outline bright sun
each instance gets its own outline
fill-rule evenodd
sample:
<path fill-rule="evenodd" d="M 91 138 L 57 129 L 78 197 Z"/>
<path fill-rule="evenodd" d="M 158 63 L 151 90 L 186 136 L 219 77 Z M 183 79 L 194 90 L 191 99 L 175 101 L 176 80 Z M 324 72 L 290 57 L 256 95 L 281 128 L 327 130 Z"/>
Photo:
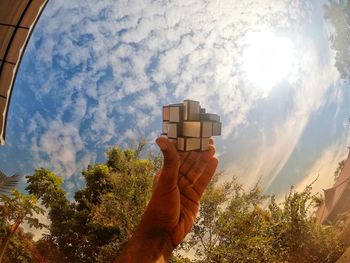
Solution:
<path fill-rule="evenodd" d="M 277 83 L 282 80 L 287 79 L 288 75 L 291 73 L 295 58 L 295 51 L 292 42 L 287 37 L 278 37 L 269 32 L 261 32 L 257 33 L 253 33 L 248 36 L 248 45 L 243 54 L 243 69 L 249 81 L 251 81 L 253 85 L 264 90 L 269 90 Z"/>

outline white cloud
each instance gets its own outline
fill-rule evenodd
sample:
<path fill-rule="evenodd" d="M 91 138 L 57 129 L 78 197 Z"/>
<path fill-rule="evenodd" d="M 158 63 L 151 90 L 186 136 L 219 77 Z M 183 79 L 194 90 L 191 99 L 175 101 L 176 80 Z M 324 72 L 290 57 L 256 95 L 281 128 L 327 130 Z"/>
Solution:
<path fill-rule="evenodd" d="M 223 139 L 225 147 L 231 147 L 230 140 L 240 126 L 247 123 L 247 115 L 263 97 L 262 93 L 246 84 L 239 71 L 239 66 L 242 62 L 242 53 L 247 44 L 245 37 L 248 32 L 268 29 L 272 26 L 278 30 L 282 29 L 291 32 L 296 39 L 303 42 L 306 33 L 302 31 L 302 25 L 310 15 L 308 4 L 303 5 L 298 1 L 277 0 L 271 1 L 188 1 L 166 2 L 144 1 L 50 1 L 26 52 L 33 54 L 31 65 L 38 74 L 34 77 L 28 76 L 29 86 L 33 91 L 43 110 L 49 112 L 43 118 L 38 112 L 29 123 L 28 134 L 32 139 L 36 161 L 51 165 L 68 177 L 81 168 L 82 162 L 95 161 L 96 156 L 90 152 L 141 135 L 148 137 L 158 134 L 154 127 L 160 126 L 160 105 L 186 98 L 198 99 L 209 110 L 219 113 L 224 120 Z M 310 61 L 304 61 L 300 74 L 307 76 L 297 80 L 293 109 L 287 119 L 274 125 L 271 134 L 264 135 L 266 139 L 250 157 L 257 161 L 249 176 L 253 181 L 260 174 L 270 174 L 274 169 L 273 180 L 290 156 L 312 112 L 322 105 L 323 96 L 335 75 L 330 62 L 323 66 L 318 65 L 317 54 L 313 54 Z M 303 48 L 299 54 L 311 53 L 315 47 L 312 41 L 299 43 Z M 270 149 L 270 155 L 261 157 L 266 148 Z M 55 106 L 46 102 L 55 98 Z M 292 20 L 300 23 L 291 24 Z"/>
<path fill-rule="evenodd" d="M 282 169 L 290 157 L 303 133 L 312 113 L 316 112 L 327 101 L 326 93 L 328 89 L 332 88 L 332 84 L 338 79 L 339 74 L 333 66 L 333 61 L 331 58 L 327 64 L 321 64 L 318 58 L 318 54 L 315 54 L 314 50 L 318 48 L 311 43 L 305 47 L 308 48 L 302 53 L 307 54 L 308 61 L 301 60 L 303 67 L 301 68 L 302 72 L 302 76 L 300 79 L 299 86 L 296 87 L 294 107 L 291 109 L 291 113 L 285 121 L 279 126 L 274 134 L 276 141 L 267 148 L 272 149 L 275 154 L 269 154 L 269 157 L 274 159 L 270 161 L 277 163 L 277 167 L 272 167 L 276 170 L 269 170 L 264 173 L 271 176 L 267 184 L 270 185 Z"/>
<path fill-rule="evenodd" d="M 288 161 L 299 141 L 303 133 L 311 115 L 315 112 L 325 103 L 327 99 L 333 100 L 326 96 L 327 92 L 332 86 L 333 82 L 337 80 L 338 76 L 338 72 L 334 69 L 332 59 L 326 64 L 321 64 L 313 50 L 318 48 L 310 43 L 301 53 L 310 59 L 307 61 L 301 61 L 302 66 L 300 76 L 297 85 L 294 86 L 294 96 L 292 99 L 293 103 L 292 107 L 287 110 L 289 112 L 285 118 L 260 131 L 262 137 L 260 145 L 256 145 L 255 149 L 243 154 L 245 157 L 240 160 L 241 164 L 240 168 L 231 167 L 230 170 L 235 171 L 242 171 L 243 167 L 247 167 L 243 174 L 246 175 L 242 178 L 247 186 L 252 186 L 261 178 L 262 185 L 266 187 L 270 186 Z"/>
<path fill-rule="evenodd" d="M 33 138 L 33 145 L 34 157 L 39 166 L 49 167 L 62 176 L 69 177 L 77 172 L 78 167 L 82 169 L 81 163 L 78 163 L 78 153 L 84 150 L 84 144 L 82 141 L 77 128 L 71 124 L 64 124 L 60 121 L 56 120 L 57 121 L 50 121 L 45 123 L 49 125 L 39 138 Z M 86 161 L 83 165 L 87 165 Z"/>
<path fill-rule="evenodd" d="M 260 144 L 256 145 L 249 152 L 244 152 L 237 162 L 227 169 L 233 173 L 244 174 L 242 179 L 248 187 L 255 184 L 260 177 L 262 185 L 266 187 L 270 186 L 279 174 L 288 161 L 304 132 L 305 128 L 309 121 L 311 115 L 323 106 L 327 100 L 335 99 L 329 97 L 329 92 L 339 75 L 334 66 L 334 55 L 328 45 L 322 45 L 327 42 L 327 35 L 322 33 L 326 26 L 321 23 L 318 29 L 320 33 L 312 35 L 307 26 L 301 24 L 296 26 L 293 30 L 296 37 L 296 45 L 298 46 L 299 70 L 291 91 L 292 97 L 288 99 L 289 106 L 284 109 L 288 111 L 285 118 L 268 124 L 270 127 L 260 129 L 261 137 Z M 315 15 L 319 12 L 322 7 L 321 5 L 316 5 Z M 251 106 L 245 109 L 249 112 Z M 242 113 L 243 120 L 246 114 Z M 309 27 L 315 26 L 310 23 Z M 318 14 L 322 18 L 322 14 Z"/>

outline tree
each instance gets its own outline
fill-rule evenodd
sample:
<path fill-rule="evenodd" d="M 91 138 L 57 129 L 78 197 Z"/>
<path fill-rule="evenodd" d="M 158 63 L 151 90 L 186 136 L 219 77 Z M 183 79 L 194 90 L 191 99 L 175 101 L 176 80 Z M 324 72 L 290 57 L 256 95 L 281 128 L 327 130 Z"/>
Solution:
<path fill-rule="evenodd" d="M 120 249 L 130 237 L 140 218 L 150 197 L 153 177 L 158 161 L 154 161 L 149 158 L 141 159 L 141 153 L 143 146 L 139 146 L 135 149 L 122 149 L 118 147 L 110 149 L 107 153 L 107 163 L 91 165 L 82 173 L 87 184 L 83 189 L 76 191 L 74 197 L 74 202 L 70 202 L 66 199 L 64 191 L 61 186 L 62 180 L 56 175 L 46 169 L 38 169 L 32 176 L 28 176 L 28 185 L 27 190 L 41 200 L 42 204 L 48 209 L 48 214 L 51 221 L 50 232 L 41 242 L 50 248 L 50 262 L 55 262 L 56 252 L 62 253 L 66 257 L 68 262 L 110 262 L 117 256 Z"/>
<path fill-rule="evenodd" d="M 34 263 L 43 263 L 45 262 L 44 258 L 38 250 L 38 248 L 33 240 L 33 235 L 24 231 L 20 226 L 12 237 L 10 241 L 4 258 L 3 259 L 3 263 L 11 263 L 15 262 L 17 263 L 21 262 L 25 263 L 29 262 Z"/>
<path fill-rule="evenodd" d="M 21 244 L 17 243 L 16 245 L 16 238 L 12 240 L 20 226 L 23 222 L 27 222 L 31 227 L 42 228 L 46 226 L 38 221 L 36 214 L 43 214 L 44 210 L 38 205 L 37 198 L 32 195 L 25 195 L 16 190 L 12 190 L 12 194 L 8 197 L 4 195 L 0 195 L 0 202 L 2 203 L 0 213 L 2 224 L 1 222 L 2 227 L 1 230 L 2 234 L 0 252 L 0 262 L 2 262 L 5 256 L 6 251 L 11 241 L 17 249 Z"/>
<path fill-rule="evenodd" d="M 329 5 L 325 5 L 325 18 L 329 20 L 333 26 L 335 30 L 330 39 L 332 43 L 332 47 L 336 52 L 336 60 L 335 65 L 339 71 L 343 79 L 348 79 L 350 76 L 350 20 L 350 1 L 340 1 L 330 0 Z"/>
<path fill-rule="evenodd" d="M 287 259 L 290 262 L 335 262 L 344 251 L 344 246 L 337 237 L 335 227 L 326 227 L 315 223 L 311 209 L 314 205 L 310 185 L 301 192 L 295 192 L 292 187 L 282 206 L 280 208 L 272 198 L 269 208 L 271 212 L 272 224 L 271 233 L 274 238 L 274 248 L 280 248 L 276 250 L 279 260 Z"/>
<path fill-rule="evenodd" d="M 39 252 L 45 260 L 46 263 L 67 263 L 71 262 L 65 254 L 63 253 L 50 235 L 44 235 L 40 240 L 36 242 L 36 246 Z"/>
<path fill-rule="evenodd" d="M 219 235 L 216 234 L 217 228 L 217 221 L 222 213 L 225 205 L 232 194 L 239 186 L 235 181 L 229 182 L 219 185 L 217 183 L 220 174 L 214 176 L 212 182 L 208 186 L 204 195 L 201 201 L 200 216 L 198 217 L 190 235 L 190 239 L 181 246 L 184 250 L 194 249 L 198 258 L 207 257 L 205 258 L 210 258 L 216 245 L 218 241 Z"/>
<path fill-rule="evenodd" d="M 36 170 L 34 174 L 26 177 L 28 185 L 26 190 L 40 200 L 42 205 L 47 209 L 49 218 L 51 222 L 49 227 L 50 233 L 50 239 L 67 254 L 70 255 L 77 249 L 74 247 L 80 244 L 75 234 L 72 230 L 73 227 L 78 228 L 78 227 L 72 219 L 74 219 L 74 204 L 70 204 L 65 195 L 66 195 L 65 191 L 61 187 L 63 180 L 47 169 L 41 168 Z"/>
<path fill-rule="evenodd" d="M 315 224 L 311 211 L 314 200 L 309 187 L 299 193 L 291 189 L 282 204 L 278 204 L 273 197 L 265 196 L 257 185 L 247 192 L 235 178 L 231 181 L 222 184 L 218 183 L 219 173 L 209 186 L 202 199 L 199 216 L 187 241 L 169 261 L 173 263 L 208 262 L 301 262 L 335 262 L 345 249 L 336 237 L 334 228 Z M 145 159 L 141 158 L 142 147 L 134 149 L 115 147 L 108 150 L 106 163 L 90 165 L 83 173 L 86 183 L 85 187 L 75 192 L 73 201 L 68 201 L 61 186 L 62 180 L 47 169 L 38 169 L 32 176 L 28 176 L 28 191 L 37 197 L 48 210 L 48 215 L 52 223 L 49 228 L 50 232 L 39 241 L 39 250 L 49 262 L 112 262 L 129 239 L 138 223 L 150 197 L 153 177 L 161 162 L 160 158 L 153 160 L 153 154 L 144 155 Z M 197 257 L 195 261 L 185 258 L 182 252 L 191 248 Z"/>
<path fill-rule="evenodd" d="M 335 262 L 345 249 L 342 243 L 337 239 L 334 227 L 325 227 L 315 223 L 312 212 L 313 200 L 310 186 L 301 192 L 295 192 L 292 188 L 285 198 L 284 202 L 280 205 L 276 203 L 274 196 L 270 197 L 264 196 L 257 185 L 249 191 L 244 191 L 241 185 L 235 180 L 224 185 L 211 185 L 203 198 L 199 217 L 193 229 L 193 234 L 187 244 L 187 248 L 193 247 L 198 258 L 195 262 L 293 262 Z"/>

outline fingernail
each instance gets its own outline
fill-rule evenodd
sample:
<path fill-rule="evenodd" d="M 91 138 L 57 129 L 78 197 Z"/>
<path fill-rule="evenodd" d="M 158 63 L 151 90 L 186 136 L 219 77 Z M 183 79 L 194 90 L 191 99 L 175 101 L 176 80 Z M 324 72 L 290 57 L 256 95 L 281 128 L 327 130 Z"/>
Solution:
<path fill-rule="evenodd" d="M 165 142 L 161 141 L 158 141 L 158 144 L 161 150 L 166 150 L 168 148 Z"/>

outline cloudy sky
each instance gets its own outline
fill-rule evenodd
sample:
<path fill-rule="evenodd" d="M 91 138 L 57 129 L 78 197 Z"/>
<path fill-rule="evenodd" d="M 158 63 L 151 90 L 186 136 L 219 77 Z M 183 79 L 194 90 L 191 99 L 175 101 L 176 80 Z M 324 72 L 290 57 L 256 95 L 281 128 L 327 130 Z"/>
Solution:
<path fill-rule="evenodd" d="M 81 171 L 90 163 L 105 161 L 104 151 L 114 145 L 128 146 L 131 140 L 145 136 L 152 147 L 154 140 L 161 131 L 161 106 L 187 99 L 199 100 L 207 111 L 220 114 L 223 124 L 223 135 L 216 139 L 220 168 L 225 171 L 225 179 L 235 175 L 248 188 L 259 180 L 267 192 L 282 193 L 292 185 L 301 187 L 319 177 L 314 189 L 319 190 L 331 186 L 336 164 L 347 156 L 350 140 L 348 124 L 350 96 L 349 85 L 340 79 L 334 64 L 334 52 L 330 47 L 329 37 L 333 29 L 323 17 L 323 1 L 279 0 L 259 0 L 234 1 L 230 0 L 142 1 L 82 0 L 76 1 L 54 0 L 49 2 L 35 29 L 23 58 L 14 89 L 8 119 L 6 145 L 0 148 L 0 167 L 8 173 L 20 172 L 28 175 L 36 168 L 43 166 L 52 169 L 66 180 L 65 187 L 69 192 L 82 185 Z"/>

